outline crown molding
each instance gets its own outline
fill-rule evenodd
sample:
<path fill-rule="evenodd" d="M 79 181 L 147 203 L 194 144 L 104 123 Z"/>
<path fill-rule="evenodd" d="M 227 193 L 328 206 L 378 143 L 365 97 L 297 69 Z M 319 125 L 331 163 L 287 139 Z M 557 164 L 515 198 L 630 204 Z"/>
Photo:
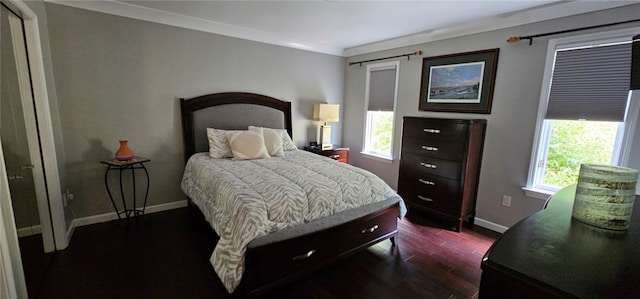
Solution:
<path fill-rule="evenodd" d="M 472 22 L 463 25 L 431 30 L 420 33 L 344 49 L 311 42 L 285 40 L 276 34 L 178 14 L 135 5 L 129 3 L 110 0 L 90 1 L 44 0 L 45 2 L 151 22 L 211 33 L 285 47 L 339 56 L 348 57 L 442 40 L 548 20 L 639 3 L 635 1 L 557 1 L 529 9 Z"/>
<path fill-rule="evenodd" d="M 636 1 L 563 1 L 544 5 L 512 13 L 500 15 L 495 17 L 452 27 L 438 29 L 364 45 L 348 48 L 343 52 L 343 56 L 348 57 L 375 52 L 421 44 L 436 41 L 512 27 L 543 21 L 565 17 L 602 10 L 635 4 L 639 3 Z M 505 35 L 505 41 L 509 37 Z"/>
<path fill-rule="evenodd" d="M 135 19 L 200 31 L 259 42 L 286 47 L 316 52 L 338 56 L 343 56 L 343 48 L 331 47 L 326 45 L 301 41 L 287 41 L 276 35 L 270 33 L 208 20 L 139 6 L 128 3 L 110 0 L 90 1 L 45 0 L 43 1 L 47 2 L 82 9 Z"/>

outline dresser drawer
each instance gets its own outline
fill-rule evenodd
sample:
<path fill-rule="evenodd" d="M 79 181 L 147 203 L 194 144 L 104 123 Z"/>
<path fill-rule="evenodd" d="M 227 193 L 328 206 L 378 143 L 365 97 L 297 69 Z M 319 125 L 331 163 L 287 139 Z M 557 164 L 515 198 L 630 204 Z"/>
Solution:
<path fill-rule="evenodd" d="M 327 155 L 325 155 L 329 157 L 340 162 L 347 163 L 348 163 L 348 153 L 350 153 L 346 150 L 335 150 L 333 151 Z"/>
<path fill-rule="evenodd" d="M 404 121 L 403 132 L 403 136 L 410 137 L 422 138 L 435 141 L 437 140 L 444 141 L 448 140 L 451 141 L 458 141 L 465 142 L 467 137 L 468 125 L 468 121 L 456 121 L 440 119 L 421 119 L 405 118 Z"/>
<path fill-rule="evenodd" d="M 461 169 L 461 162 L 445 160 L 435 158 L 427 156 L 413 154 L 403 151 L 401 159 L 401 167 L 412 169 L 421 173 L 424 173 L 436 175 L 451 179 L 458 180 L 460 179 Z"/>
<path fill-rule="evenodd" d="M 402 151 L 422 155 L 424 155 L 436 158 L 452 160 L 462 160 L 466 154 L 466 143 L 458 141 L 447 141 L 423 139 L 412 137 L 408 137 L 404 136 L 402 143 Z"/>
<path fill-rule="evenodd" d="M 334 146 L 334 148 L 327 149 L 323 149 L 316 147 L 304 147 L 304 150 L 315 153 L 320 155 L 325 156 L 343 163 L 348 163 L 349 148 L 344 147 Z"/>
<path fill-rule="evenodd" d="M 412 171 L 403 171 L 399 179 L 399 194 L 411 205 L 429 209 L 453 216 L 458 217 L 461 212 L 460 203 L 461 189 L 460 182 L 456 180 L 452 180 Z"/>

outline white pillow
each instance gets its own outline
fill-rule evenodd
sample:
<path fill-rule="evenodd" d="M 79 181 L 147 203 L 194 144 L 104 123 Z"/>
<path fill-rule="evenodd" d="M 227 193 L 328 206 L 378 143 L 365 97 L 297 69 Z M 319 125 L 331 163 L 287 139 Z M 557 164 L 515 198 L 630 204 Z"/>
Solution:
<path fill-rule="evenodd" d="M 298 149 L 295 144 L 292 140 L 288 133 L 286 129 L 281 129 L 263 128 L 265 129 L 269 129 L 279 133 L 280 134 L 282 138 L 283 149 L 284 151 L 288 151 L 297 150 Z M 256 128 L 253 126 L 249 126 L 249 129 L 254 128 Z"/>
<path fill-rule="evenodd" d="M 283 148 L 285 151 L 289 151 L 296 150 L 298 149 L 294 142 L 292 140 L 287 131 L 283 129 L 280 129 L 282 137 L 283 137 Z"/>
<path fill-rule="evenodd" d="M 210 157 L 215 159 L 226 158 L 232 158 L 233 156 L 226 134 L 224 133 L 229 130 L 223 130 L 211 128 L 207 128 L 207 133 L 209 148 L 209 153 Z"/>
<path fill-rule="evenodd" d="M 267 149 L 270 156 L 273 157 L 279 156 L 283 156 L 284 154 L 282 139 L 281 133 L 274 130 L 267 128 L 249 126 L 249 130 L 252 131 L 257 132 L 263 135 L 265 145 Z"/>
<path fill-rule="evenodd" d="M 264 143 L 264 139 L 262 134 L 254 131 L 225 131 L 233 156 L 233 160 L 242 160 L 255 159 L 268 158 L 269 154 Z"/>

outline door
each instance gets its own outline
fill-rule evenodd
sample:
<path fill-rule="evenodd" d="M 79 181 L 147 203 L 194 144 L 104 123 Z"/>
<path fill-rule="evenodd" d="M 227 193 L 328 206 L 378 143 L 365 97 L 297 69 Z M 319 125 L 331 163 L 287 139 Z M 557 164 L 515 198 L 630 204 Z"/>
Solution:
<path fill-rule="evenodd" d="M 50 256 L 43 253 L 51 251 L 55 248 L 41 153 L 33 99 L 33 96 L 25 43 L 23 20 L 3 4 L 0 8 L 0 137 L 16 228 L 18 233 L 24 271 L 28 289 L 36 289 L 40 283 L 47 265 L 50 261 Z"/>
<path fill-rule="evenodd" d="M 27 139 L 27 130 L 23 110 L 27 107 L 23 107 L 17 68 L 17 62 L 12 39 L 9 15 L 13 14 L 3 6 L 0 15 L 0 36 L 1 42 L 0 55 L 0 65 L 2 69 L 0 77 L 1 82 L 0 91 L 0 135 L 3 147 L 6 170 L 8 177 L 15 220 L 19 237 L 34 235 L 40 232 L 40 223 L 37 206 L 35 187 L 32 172 L 33 166 L 29 154 L 29 145 Z"/>

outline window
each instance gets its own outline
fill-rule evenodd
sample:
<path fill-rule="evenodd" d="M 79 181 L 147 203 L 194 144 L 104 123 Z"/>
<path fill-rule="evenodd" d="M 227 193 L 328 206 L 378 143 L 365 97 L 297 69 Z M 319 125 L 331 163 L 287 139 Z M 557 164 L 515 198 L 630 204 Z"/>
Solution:
<path fill-rule="evenodd" d="M 367 67 L 366 90 L 366 116 L 365 123 L 363 153 L 371 156 L 378 157 L 390 160 L 393 159 L 393 135 L 395 103 L 397 94 L 397 82 L 399 63 L 399 61 L 368 65 Z"/>
<path fill-rule="evenodd" d="M 561 188 L 577 182 L 580 164 L 587 163 L 618 165 L 625 165 L 628 159 L 628 153 L 638 112 L 638 101 L 632 97 L 629 90 L 631 57 L 631 37 L 634 35 L 627 30 L 614 33 L 609 33 L 607 37 L 578 37 L 571 40 L 550 40 L 540 107 L 528 182 L 525 190 L 527 195 L 544 199 Z"/>

